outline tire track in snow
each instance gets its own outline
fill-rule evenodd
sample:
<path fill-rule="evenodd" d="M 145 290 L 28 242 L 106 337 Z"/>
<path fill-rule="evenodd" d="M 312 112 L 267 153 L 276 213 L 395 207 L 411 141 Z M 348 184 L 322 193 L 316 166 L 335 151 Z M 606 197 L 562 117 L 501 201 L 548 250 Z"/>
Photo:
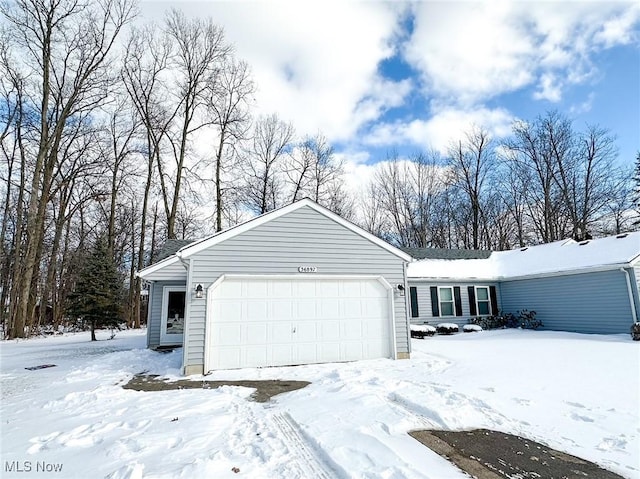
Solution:
<path fill-rule="evenodd" d="M 291 452 L 302 473 L 301 477 L 323 479 L 332 479 L 336 477 L 335 472 L 329 468 L 319 456 L 318 451 L 305 440 L 299 426 L 291 417 L 287 412 L 272 414 L 270 419 L 274 426 L 274 429 L 280 432 L 284 443 Z"/>
<path fill-rule="evenodd" d="M 403 397 L 398 395 L 395 393 L 390 393 L 387 397 L 392 405 L 399 409 L 420 425 L 426 429 L 441 429 L 446 427 L 445 422 L 435 411 L 420 407 L 417 406 Z M 431 418 L 429 419 L 422 414 L 427 412 Z"/>

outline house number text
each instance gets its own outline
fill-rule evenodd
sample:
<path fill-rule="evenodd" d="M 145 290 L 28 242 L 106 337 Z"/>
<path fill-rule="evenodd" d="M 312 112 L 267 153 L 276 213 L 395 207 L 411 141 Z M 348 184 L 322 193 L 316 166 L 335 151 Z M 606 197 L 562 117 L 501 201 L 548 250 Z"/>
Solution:
<path fill-rule="evenodd" d="M 317 271 L 317 267 L 313 266 L 300 266 L 299 265 L 298 270 L 300 273 L 316 273 Z"/>

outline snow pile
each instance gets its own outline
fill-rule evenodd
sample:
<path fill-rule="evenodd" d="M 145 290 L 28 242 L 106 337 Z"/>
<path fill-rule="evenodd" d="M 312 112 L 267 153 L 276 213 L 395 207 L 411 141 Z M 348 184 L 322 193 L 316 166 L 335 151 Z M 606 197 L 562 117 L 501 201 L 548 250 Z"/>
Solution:
<path fill-rule="evenodd" d="M 467 324 L 463 326 L 463 331 L 466 332 L 478 332 L 483 331 L 482 327 L 478 325 L 472 324 Z"/>
<path fill-rule="evenodd" d="M 410 330 L 414 332 L 429 333 L 434 333 L 436 332 L 436 328 L 430 325 L 417 325 L 411 324 L 410 326 Z"/>
<path fill-rule="evenodd" d="M 407 273 L 408 278 L 436 278 L 496 280 L 566 271 L 577 271 L 591 268 L 608 267 L 628 265 L 640 255 L 640 231 L 619 235 L 579 242 L 569 239 L 546 244 L 515 249 L 507 251 L 493 252 L 488 259 L 436 260 L 427 259 L 409 263 Z"/>
<path fill-rule="evenodd" d="M 477 335 L 436 336 L 428 341 L 413 340 L 412 360 L 378 360 L 293 367 L 220 371 L 206 377 L 212 380 L 288 379 L 312 381 L 306 388 L 281 395 L 265 405 L 247 400 L 252 389 L 227 386 L 211 390 L 189 389 L 153 392 L 126 390 L 120 386 L 141 371 L 177 379 L 182 351 L 163 354 L 145 350 L 145 336 L 134 332 L 121 333 L 112 341 L 87 342 L 88 334 L 4 343 L 0 345 L 2 385 L 2 446 L 3 478 L 22 477 L 15 466 L 61 465 L 64 478 L 108 477 L 112 479 L 230 477 L 461 478 L 469 477 L 407 435 L 408 430 L 431 428 L 455 430 L 481 427 L 517 434 L 592 461 L 631 479 L 640 476 L 639 441 L 640 365 L 637 346 L 627 335 L 605 336 L 500 329 Z M 48 362 L 56 367 L 31 371 L 23 368 Z"/>

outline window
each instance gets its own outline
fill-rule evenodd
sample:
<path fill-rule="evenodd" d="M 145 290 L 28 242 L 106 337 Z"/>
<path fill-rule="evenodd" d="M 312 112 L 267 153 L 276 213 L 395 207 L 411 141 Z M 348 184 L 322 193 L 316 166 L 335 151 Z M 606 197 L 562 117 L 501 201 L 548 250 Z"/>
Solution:
<path fill-rule="evenodd" d="M 454 303 L 453 288 L 449 287 L 439 287 L 439 300 L 440 312 L 441 316 L 454 316 Z"/>
<path fill-rule="evenodd" d="M 475 290 L 476 294 L 477 314 L 480 315 L 491 315 L 491 306 L 489 292 L 489 287 L 476 287 Z"/>
<path fill-rule="evenodd" d="M 419 317 L 418 301 L 417 294 L 417 288 L 415 287 L 410 287 L 410 301 L 411 313 L 411 317 L 416 318 L 414 317 Z"/>

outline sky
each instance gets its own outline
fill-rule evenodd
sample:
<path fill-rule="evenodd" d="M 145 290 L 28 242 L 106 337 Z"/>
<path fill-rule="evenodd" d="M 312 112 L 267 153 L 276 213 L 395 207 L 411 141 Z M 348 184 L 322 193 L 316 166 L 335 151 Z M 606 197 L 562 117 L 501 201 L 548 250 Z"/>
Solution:
<path fill-rule="evenodd" d="M 485 127 L 497 141 L 509 136 L 513 120 L 531 120 L 553 109 L 571 118 L 577 131 L 594 124 L 607 129 L 618 138 L 619 164 L 631 166 L 640 148 L 640 2 L 546 1 L 435 2 L 317 1 L 228 1 L 142 2 L 141 18 L 161 20 L 164 11 L 175 6 L 189 16 L 209 16 L 223 28 L 238 57 L 249 63 L 257 86 L 255 112 L 265 114 L 277 113 L 283 120 L 291 122 L 299 135 L 322 133 L 330 140 L 352 177 L 367 177 L 373 165 L 397 151 L 401 156 L 433 149 L 443 152 L 473 126 Z"/>

